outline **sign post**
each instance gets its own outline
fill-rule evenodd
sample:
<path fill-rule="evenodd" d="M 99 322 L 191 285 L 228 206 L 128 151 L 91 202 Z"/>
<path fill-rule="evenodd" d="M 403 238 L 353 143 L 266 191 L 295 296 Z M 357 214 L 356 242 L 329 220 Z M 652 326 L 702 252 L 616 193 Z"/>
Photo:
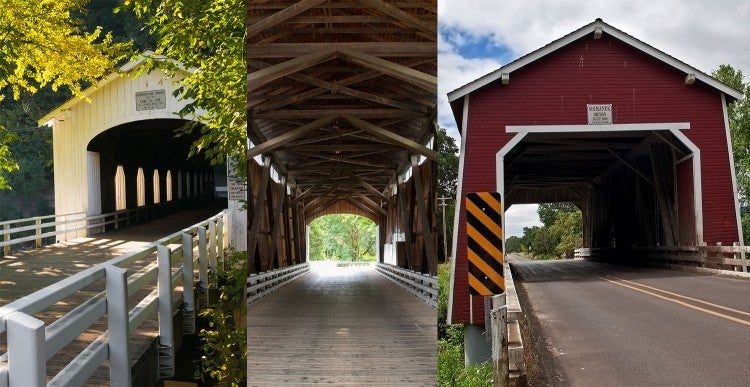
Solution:
<path fill-rule="evenodd" d="M 505 285 L 503 268 L 504 260 L 502 240 L 502 207 L 500 194 L 496 192 L 479 192 L 467 194 L 466 201 L 468 273 L 469 288 L 472 295 L 491 296 L 505 292 Z"/>

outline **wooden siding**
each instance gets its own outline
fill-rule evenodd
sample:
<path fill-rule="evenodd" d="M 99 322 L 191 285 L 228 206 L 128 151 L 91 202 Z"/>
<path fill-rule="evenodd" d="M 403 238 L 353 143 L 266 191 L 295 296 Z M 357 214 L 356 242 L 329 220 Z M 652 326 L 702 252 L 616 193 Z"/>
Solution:
<path fill-rule="evenodd" d="M 69 117 L 53 120 L 53 147 L 55 202 L 56 213 L 60 214 L 78 212 L 87 212 L 89 192 L 81 192 L 81 187 L 88 187 L 87 175 L 87 146 L 95 136 L 113 127 L 130 122 L 153 119 L 175 119 L 180 117 L 176 113 L 186 104 L 174 98 L 173 93 L 176 88 L 172 79 L 167 79 L 163 72 L 154 71 L 134 79 L 127 76 L 120 76 L 105 84 L 89 95 L 90 101 L 81 99 L 70 107 Z M 165 89 L 166 101 L 166 109 L 136 111 L 135 92 Z"/>
<path fill-rule="evenodd" d="M 510 84 L 502 85 L 498 82 L 471 93 L 461 196 L 471 192 L 496 190 L 495 156 L 498 151 L 514 134 L 505 133 L 506 125 L 587 125 L 586 104 L 604 103 L 613 105 L 613 122 L 617 124 L 652 122 L 691 122 L 691 129 L 682 132 L 701 149 L 703 200 L 704 240 L 710 244 L 717 242 L 730 244 L 738 239 L 731 175 L 720 92 L 699 82 L 689 85 L 684 84 L 685 74 L 605 34 L 598 41 L 589 35 L 557 51 L 510 74 Z M 469 323 L 469 301 L 466 274 L 466 251 L 465 216 L 462 196 L 458 233 L 452 316 L 453 323 Z M 474 296 L 474 323 L 483 323 L 483 300 Z"/>

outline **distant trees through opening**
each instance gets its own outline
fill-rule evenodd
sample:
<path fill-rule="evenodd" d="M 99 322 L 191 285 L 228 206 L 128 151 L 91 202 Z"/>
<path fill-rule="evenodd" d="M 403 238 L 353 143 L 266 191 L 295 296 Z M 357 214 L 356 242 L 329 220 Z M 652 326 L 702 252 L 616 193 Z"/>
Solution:
<path fill-rule="evenodd" d="M 513 236 L 507 238 L 505 246 L 508 253 L 515 252 L 521 252 L 538 259 L 573 258 L 573 253 L 576 248 L 582 247 L 583 241 L 582 235 L 583 231 L 581 211 L 572 203 L 548 203 L 540 204 L 537 212 L 542 226 L 523 227 L 523 237 Z"/>
<path fill-rule="evenodd" d="M 373 262 L 377 260 L 376 249 L 376 243 L 377 225 L 371 220 L 361 216 L 349 214 L 334 214 L 320 217 L 311 222 L 309 228 L 309 248 L 310 260 L 358 261 Z"/>

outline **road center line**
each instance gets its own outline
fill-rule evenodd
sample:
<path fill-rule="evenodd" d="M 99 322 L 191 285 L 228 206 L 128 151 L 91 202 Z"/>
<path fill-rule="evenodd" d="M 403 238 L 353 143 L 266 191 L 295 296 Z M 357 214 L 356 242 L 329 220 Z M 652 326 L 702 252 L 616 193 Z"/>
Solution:
<path fill-rule="evenodd" d="M 598 278 L 611 283 L 634 290 L 662 299 L 699 311 L 718 317 L 739 323 L 750 327 L 750 321 L 741 319 L 703 308 L 678 300 L 671 298 L 649 291 L 637 287 L 620 281 L 631 282 L 625 280 L 615 279 L 611 279 L 599 276 Z M 729 309 L 734 311 L 734 309 L 724 308 L 725 309 Z M 689 298 L 689 297 L 680 296 L 680 297 Z M 703 303 L 714 305 L 706 302 Z M 743 313 L 743 312 L 737 311 Z"/>
<path fill-rule="evenodd" d="M 704 304 L 715 308 L 722 309 L 733 312 L 739 314 L 745 315 L 750 317 L 750 313 L 740 310 L 735 309 L 705 301 L 676 293 L 639 283 L 635 282 L 612 276 L 610 278 L 641 287 L 654 290 L 660 292 L 692 301 Z"/>

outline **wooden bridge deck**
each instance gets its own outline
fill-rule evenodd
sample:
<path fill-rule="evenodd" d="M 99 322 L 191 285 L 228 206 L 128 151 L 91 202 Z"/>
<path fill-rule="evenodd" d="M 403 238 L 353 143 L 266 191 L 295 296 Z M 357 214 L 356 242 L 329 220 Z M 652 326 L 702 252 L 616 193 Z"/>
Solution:
<path fill-rule="evenodd" d="M 24 251 L 5 257 L 0 257 L 0 306 L 4 305 L 52 284 L 80 271 L 115 257 L 138 249 L 156 240 L 190 226 L 216 214 L 217 209 L 208 209 L 180 212 L 160 219 L 114 231 L 47 246 L 37 249 Z M 47 362 L 48 375 L 53 375 L 58 372 L 83 348 L 100 335 L 106 328 L 106 315 Z M 51 309 L 35 316 L 49 324 L 88 298 L 104 290 L 103 281 L 98 281 L 54 305 Z M 157 335 L 158 323 L 155 316 L 135 331 L 133 339 L 130 344 L 131 364 Z M 108 385 L 108 368 L 105 363 L 92 377 L 86 385 Z M 5 335 L 0 336 L 0 354 L 5 352 Z M 144 289 L 132 298 L 140 297 L 153 289 Z M 132 270 L 138 270 L 144 263 L 131 266 Z"/>
<path fill-rule="evenodd" d="M 248 386 L 275 385 L 293 386 L 310 384 L 428 386 L 437 385 L 437 342 L 436 310 L 386 279 L 372 268 L 354 267 L 339 267 L 334 270 L 322 270 L 316 264 L 311 272 L 249 306 L 248 311 Z"/>

